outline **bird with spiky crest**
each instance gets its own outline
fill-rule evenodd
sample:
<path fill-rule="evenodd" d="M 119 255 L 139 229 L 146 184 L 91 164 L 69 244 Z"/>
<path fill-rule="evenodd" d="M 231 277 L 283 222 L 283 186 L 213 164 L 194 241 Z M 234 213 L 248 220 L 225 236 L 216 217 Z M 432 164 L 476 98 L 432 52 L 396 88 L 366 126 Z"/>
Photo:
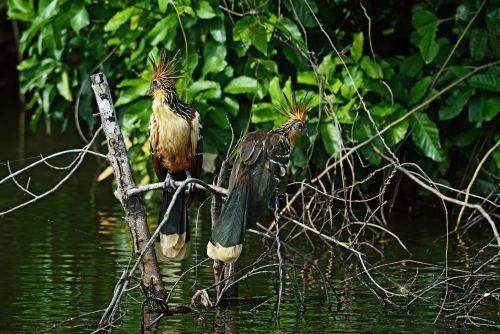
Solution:
<path fill-rule="evenodd" d="M 230 175 L 227 200 L 223 203 L 218 221 L 215 222 L 210 239 L 207 245 L 207 255 L 213 259 L 229 263 L 237 260 L 242 251 L 246 229 L 254 225 L 268 207 L 281 179 L 286 173 L 286 168 L 289 160 L 291 149 L 300 136 L 307 135 L 306 124 L 306 116 L 311 107 L 311 99 L 306 97 L 298 100 L 293 93 L 291 100 L 285 96 L 282 104 L 276 106 L 276 110 L 288 119 L 279 127 L 269 131 L 261 130 L 249 133 L 242 138 L 235 151 L 235 161 Z"/>
<path fill-rule="evenodd" d="M 155 173 L 160 182 L 165 182 L 166 186 L 163 192 L 163 199 L 158 219 L 160 224 L 172 199 L 174 186 L 173 181 L 180 181 L 190 176 L 197 177 L 201 174 L 202 156 L 199 151 L 200 130 L 201 126 L 199 113 L 191 106 L 180 99 L 176 91 L 175 82 L 180 76 L 177 71 L 177 57 L 168 59 L 166 53 L 162 53 L 159 61 L 151 58 L 153 70 L 150 86 L 150 93 L 153 99 L 149 130 L 150 141 L 152 152 L 151 156 Z M 182 193 L 175 202 L 168 218 L 160 232 L 159 238 L 161 254 L 170 260 L 183 260 L 187 254 L 190 237 L 187 209 L 192 199 L 192 186 Z"/>

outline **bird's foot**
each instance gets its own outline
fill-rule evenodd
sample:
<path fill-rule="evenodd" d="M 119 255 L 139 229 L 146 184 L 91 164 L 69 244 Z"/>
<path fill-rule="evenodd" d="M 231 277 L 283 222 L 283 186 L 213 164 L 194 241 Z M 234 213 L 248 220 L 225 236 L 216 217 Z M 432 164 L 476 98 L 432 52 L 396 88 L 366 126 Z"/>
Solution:
<path fill-rule="evenodd" d="M 172 190 L 176 189 L 175 181 L 173 179 L 170 173 L 167 173 L 164 183 L 164 189 L 167 189 Z"/>
<path fill-rule="evenodd" d="M 188 193 L 188 194 L 193 192 L 195 188 L 195 183 L 193 182 L 186 184 L 186 193 Z M 186 177 L 187 179 L 192 178 L 192 176 L 190 172 L 186 171 Z"/>

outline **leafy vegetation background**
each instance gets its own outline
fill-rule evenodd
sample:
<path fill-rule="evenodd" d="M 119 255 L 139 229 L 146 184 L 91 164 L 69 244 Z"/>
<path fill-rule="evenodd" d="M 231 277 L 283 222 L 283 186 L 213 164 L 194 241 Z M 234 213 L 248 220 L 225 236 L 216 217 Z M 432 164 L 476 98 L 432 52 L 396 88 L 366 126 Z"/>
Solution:
<path fill-rule="evenodd" d="M 383 128 L 476 67 L 499 59 L 500 12 L 499 1 L 367 1 L 364 8 L 359 2 L 338 0 L 256 1 L 140 0 L 135 1 L 55 0 L 7 0 L 8 16 L 21 24 L 20 50 L 24 60 L 18 65 L 21 92 L 27 95 L 33 130 L 43 126 L 47 131 L 65 131 L 74 115 L 75 103 L 82 128 L 95 123 L 95 105 L 88 78 L 96 68 L 107 75 L 115 95 L 115 103 L 127 138 L 134 169 L 143 183 L 150 181 L 152 175 L 146 131 L 151 111 L 151 101 L 147 94 L 151 69 L 147 56 L 157 56 L 165 48 L 172 55 L 178 53 L 183 78 L 177 84 L 179 94 L 198 109 L 203 119 L 204 152 L 222 156 L 228 151 L 233 131 L 237 139 L 246 129 L 271 128 L 282 122 L 281 116 L 271 107 L 294 89 L 302 96 L 307 93 L 314 98 L 315 107 L 308 120 L 309 135 L 294 149 L 291 165 L 293 175 L 299 177 L 321 171 L 330 157 L 338 158 L 349 148 L 376 134 L 376 128 Z M 416 162 L 435 180 L 460 186 L 487 150 L 499 139 L 498 116 L 500 109 L 500 69 L 497 65 L 478 72 L 452 88 L 435 101 L 398 123 L 383 135 L 386 144 L 404 160 Z M 500 162 L 500 151 L 496 150 L 478 179 L 476 192 L 489 193 L 497 191 Z M 383 142 L 379 138 L 360 150 L 359 160 L 374 167 L 382 165 Z M 327 36 L 331 39 L 339 54 L 330 45 Z M 362 107 L 365 103 L 369 116 Z"/>

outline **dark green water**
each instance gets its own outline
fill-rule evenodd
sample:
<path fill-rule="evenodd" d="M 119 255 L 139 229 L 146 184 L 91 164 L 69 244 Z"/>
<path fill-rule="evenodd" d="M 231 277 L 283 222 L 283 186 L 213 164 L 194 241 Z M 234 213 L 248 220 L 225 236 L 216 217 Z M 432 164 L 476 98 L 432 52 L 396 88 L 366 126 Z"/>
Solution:
<path fill-rule="evenodd" d="M 96 183 L 96 175 L 102 169 L 93 158 L 88 158 L 78 173 L 56 193 L 28 207 L 0 219 L 0 333 L 42 332 L 50 329 L 53 324 L 84 313 L 100 309 L 107 305 L 117 279 L 129 259 L 131 250 L 128 229 L 121 217 L 121 209 L 112 194 L 109 182 Z M 315 282 L 317 278 L 310 270 L 301 273 L 308 283 L 301 287 L 306 295 L 306 311 L 298 312 L 292 295 L 286 293 L 279 322 L 273 316 L 274 296 L 273 275 L 256 276 L 240 284 L 240 305 L 225 311 L 203 311 L 167 318 L 161 322 L 159 333 L 216 332 L 236 333 L 241 332 L 318 332 L 423 332 L 456 331 L 453 325 L 440 320 L 433 324 L 437 308 L 428 304 L 419 304 L 410 312 L 385 310 L 379 302 L 358 280 L 340 281 L 349 275 L 349 267 L 345 268 L 327 254 L 319 264 L 343 301 L 341 307 L 330 314 Z M 75 136 L 54 134 L 50 136 L 28 133 L 26 143 L 20 147 L 17 112 L 15 106 L 7 107 L 8 111 L 0 124 L 0 140 L 2 147 L 0 154 L 0 177 L 7 175 L 6 160 L 23 159 L 12 164 L 15 169 L 21 167 L 31 160 L 26 158 L 82 145 Z M 430 218 L 424 215 L 412 220 L 403 214 L 395 228 L 413 253 L 414 259 L 442 265 L 444 260 L 444 240 L 434 242 L 443 232 L 443 224 L 440 217 Z M 202 210 L 198 222 L 193 218 L 193 245 L 190 259 L 180 263 L 162 263 L 162 269 L 167 288 L 171 287 L 183 271 L 205 258 L 205 246 L 209 230 L 208 211 Z M 189 303 L 194 291 L 212 284 L 212 269 L 207 264 L 188 274 L 172 296 L 172 304 Z M 115 332 L 136 333 L 140 331 L 140 294 L 133 292 L 124 305 L 123 323 Z M 44 167 L 31 174 L 30 189 L 39 191 L 64 175 L 64 171 L 56 172 Z M 0 209 L 4 210 L 13 204 L 28 199 L 11 183 L 0 185 Z M 52 331 L 59 333 L 90 332 L 94 329 L 74 326 L 95 322 L 99 317 L 89 316 Z M 261 251 L 257 237 L 249 237 L 241 263 L 249 263 Z M 418 283 L 430 282 L 441 274 L 441 267 L 425 266 L 419 272 Z M 385 273 L 401 279 L 411 279 L 415 270 L 399 266 L 389 270 Z M 388 246 L 386 262 L 407 256 L 396 247 Z M 460 251 L 452 247 L 450 254 L 451 263 L 456 267 L 463 266 Z M 157 212 L 150 210 L 150 221 L 154 221 Z M 24 176 L 18 179 L 24 185 L 28 180 Z"/>

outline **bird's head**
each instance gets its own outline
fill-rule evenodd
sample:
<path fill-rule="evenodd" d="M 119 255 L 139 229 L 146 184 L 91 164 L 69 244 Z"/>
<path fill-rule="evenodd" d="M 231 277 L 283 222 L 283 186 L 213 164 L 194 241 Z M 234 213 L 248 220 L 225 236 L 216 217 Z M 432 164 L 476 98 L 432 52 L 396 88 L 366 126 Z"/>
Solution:
<path fill-rule="evenodd" d="M 278 112 L 288 118 L 287 120 L 280 128 L 284 134 L 288 136 L 293 145 L 299 137 L 307 136 L 306 117 L 311 108 L 311 104 L 312 98 L 305 96 L 298 101 L 294 92 L 291 101 L 284 93 L 284 100 L 277 108 Z"/>
<path fill-rule="evenodd" d="M 152 74 L 149 92 L 153 97 L 159 94 L 162 95 L 166 95 L 170 93 L 175 92 L 175 80 L 180 77 L 177 72 L 177 68 L 178 62 L 176 55 L 170 59 L 168 59 L 166 54 L 167 53 L 163 52 L 160 57 L 159 61 L 156 61 L 151 55 L 150 59 L 153 69 L 153 74 Z"/>

